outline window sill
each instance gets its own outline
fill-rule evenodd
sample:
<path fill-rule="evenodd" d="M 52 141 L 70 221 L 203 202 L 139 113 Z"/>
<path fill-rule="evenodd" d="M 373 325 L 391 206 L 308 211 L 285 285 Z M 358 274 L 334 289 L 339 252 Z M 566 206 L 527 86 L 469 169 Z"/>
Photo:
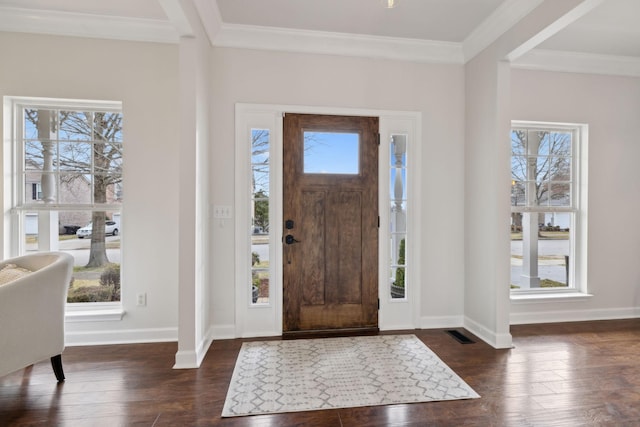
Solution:
<path fill-rule="evenodd" d="M 510 296 L 511 303 L 537 303 L 567 301 L 583 301 L 592 297 L 594 295 L 577 291 L 571 292 L 532 292 L 513 294 L 513 292 Z"/>
<path fill-rule="evenodd" d="M 121 321 L 125 313 L 120 303 L 75 303 L 66 305 L 65 322 L 69 323 L 84 322 L 113 321 Z"/>

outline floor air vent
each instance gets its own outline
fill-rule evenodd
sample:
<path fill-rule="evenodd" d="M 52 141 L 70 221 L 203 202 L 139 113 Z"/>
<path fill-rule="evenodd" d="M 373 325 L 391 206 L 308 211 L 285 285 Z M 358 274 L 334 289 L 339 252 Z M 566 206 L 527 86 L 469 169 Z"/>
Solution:
<path fill-rule="evenodd" d="M 447 330 L 446 332 L 459 342 L 462 344 L 471 344 L 475 342 L 471 339 L 462 333 L 456 330 Z"/>

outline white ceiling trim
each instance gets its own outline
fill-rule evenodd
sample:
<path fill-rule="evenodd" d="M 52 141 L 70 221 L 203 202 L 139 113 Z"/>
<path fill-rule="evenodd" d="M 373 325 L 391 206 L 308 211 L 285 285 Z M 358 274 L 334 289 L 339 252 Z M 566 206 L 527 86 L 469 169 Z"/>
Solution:
<path fill-rule="evenodd" d="M 562 72 L 583 73 L 621 76 L 636 77 L 640 77 L 640 58 L 633 57 L 591 54 L 575 52 L 557 51 L 539 49 L 535 49 L 530 51 L 512 63 L 512 67 L 524 69 Z"/>
<path fill-rule="evenodd" d="M 523 18 L 538 6 L 543 3 L 543 0 L 506 0 L 488 17 L 477 27 L 475 28 L 463 42 L 463 49 L 465 62 L 470 60 L 491 44 Z"/>
<path fill-rule="evenodd" d="M 212 45 L 222 25 L 222 19 L 217 2 L 216 1 L 200 0 L 195 0 L 195 4 L 198 14 L 211 44 Z"/>
<path fill-rule="evenodd" d="M 214 46 L 305 53 L 325 54 L 409 61 L 414 62 L 460 64 L 464 63 L 462 44 L 458 43 L 352 34 L 279 28 L 233 24 L 223 24 L 214 41 Z"/>
<path fill-rule="evenodd" d="M 7 7 L 0 6 L 0 31 L 47 34 L 81 37 L 165 43 L 178 43 L 178 34 L 170 22 L 160 20 L 66 12 Z"/>
<path fill-rule="evenodd" d="M 193 37 L 194 35 L 193 29 L 180 2 L 177 0 L 158 0 L 162 8 L 180 37 Z"/>
<path fill-rule="evenodd" d="M 506 59 L 511 62 L 533 49 L 545 40 L 554 35 L 586 14 L 601 4 L 605 0 L 581 0 L 581 3 L 571 9 L 566 13 L 557 19 L 537 34 L 518 47 L 514 50 L 507 54 Z"/>

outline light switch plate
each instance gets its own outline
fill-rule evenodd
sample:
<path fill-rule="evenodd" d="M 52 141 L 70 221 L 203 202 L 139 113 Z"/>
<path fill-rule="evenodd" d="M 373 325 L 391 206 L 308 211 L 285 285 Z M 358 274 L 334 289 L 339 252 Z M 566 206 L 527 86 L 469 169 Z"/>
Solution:
<path fill-rule="evenodd" d="M 232 207 L 228 205 L 214 205 L 213 213 L 213 217 L 216 219 L 231 219 L 232 217 Z"/>

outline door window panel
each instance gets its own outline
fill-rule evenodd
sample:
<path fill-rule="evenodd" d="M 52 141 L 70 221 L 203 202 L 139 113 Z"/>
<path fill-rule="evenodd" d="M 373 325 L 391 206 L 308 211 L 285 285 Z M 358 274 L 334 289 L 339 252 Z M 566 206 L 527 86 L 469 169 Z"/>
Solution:
<path fill-rule="evenodd" d="M 338 174 L 357 175 L 359 172 L 359 134 L 355 133 L 304 131 L 304 174 Z"/>

